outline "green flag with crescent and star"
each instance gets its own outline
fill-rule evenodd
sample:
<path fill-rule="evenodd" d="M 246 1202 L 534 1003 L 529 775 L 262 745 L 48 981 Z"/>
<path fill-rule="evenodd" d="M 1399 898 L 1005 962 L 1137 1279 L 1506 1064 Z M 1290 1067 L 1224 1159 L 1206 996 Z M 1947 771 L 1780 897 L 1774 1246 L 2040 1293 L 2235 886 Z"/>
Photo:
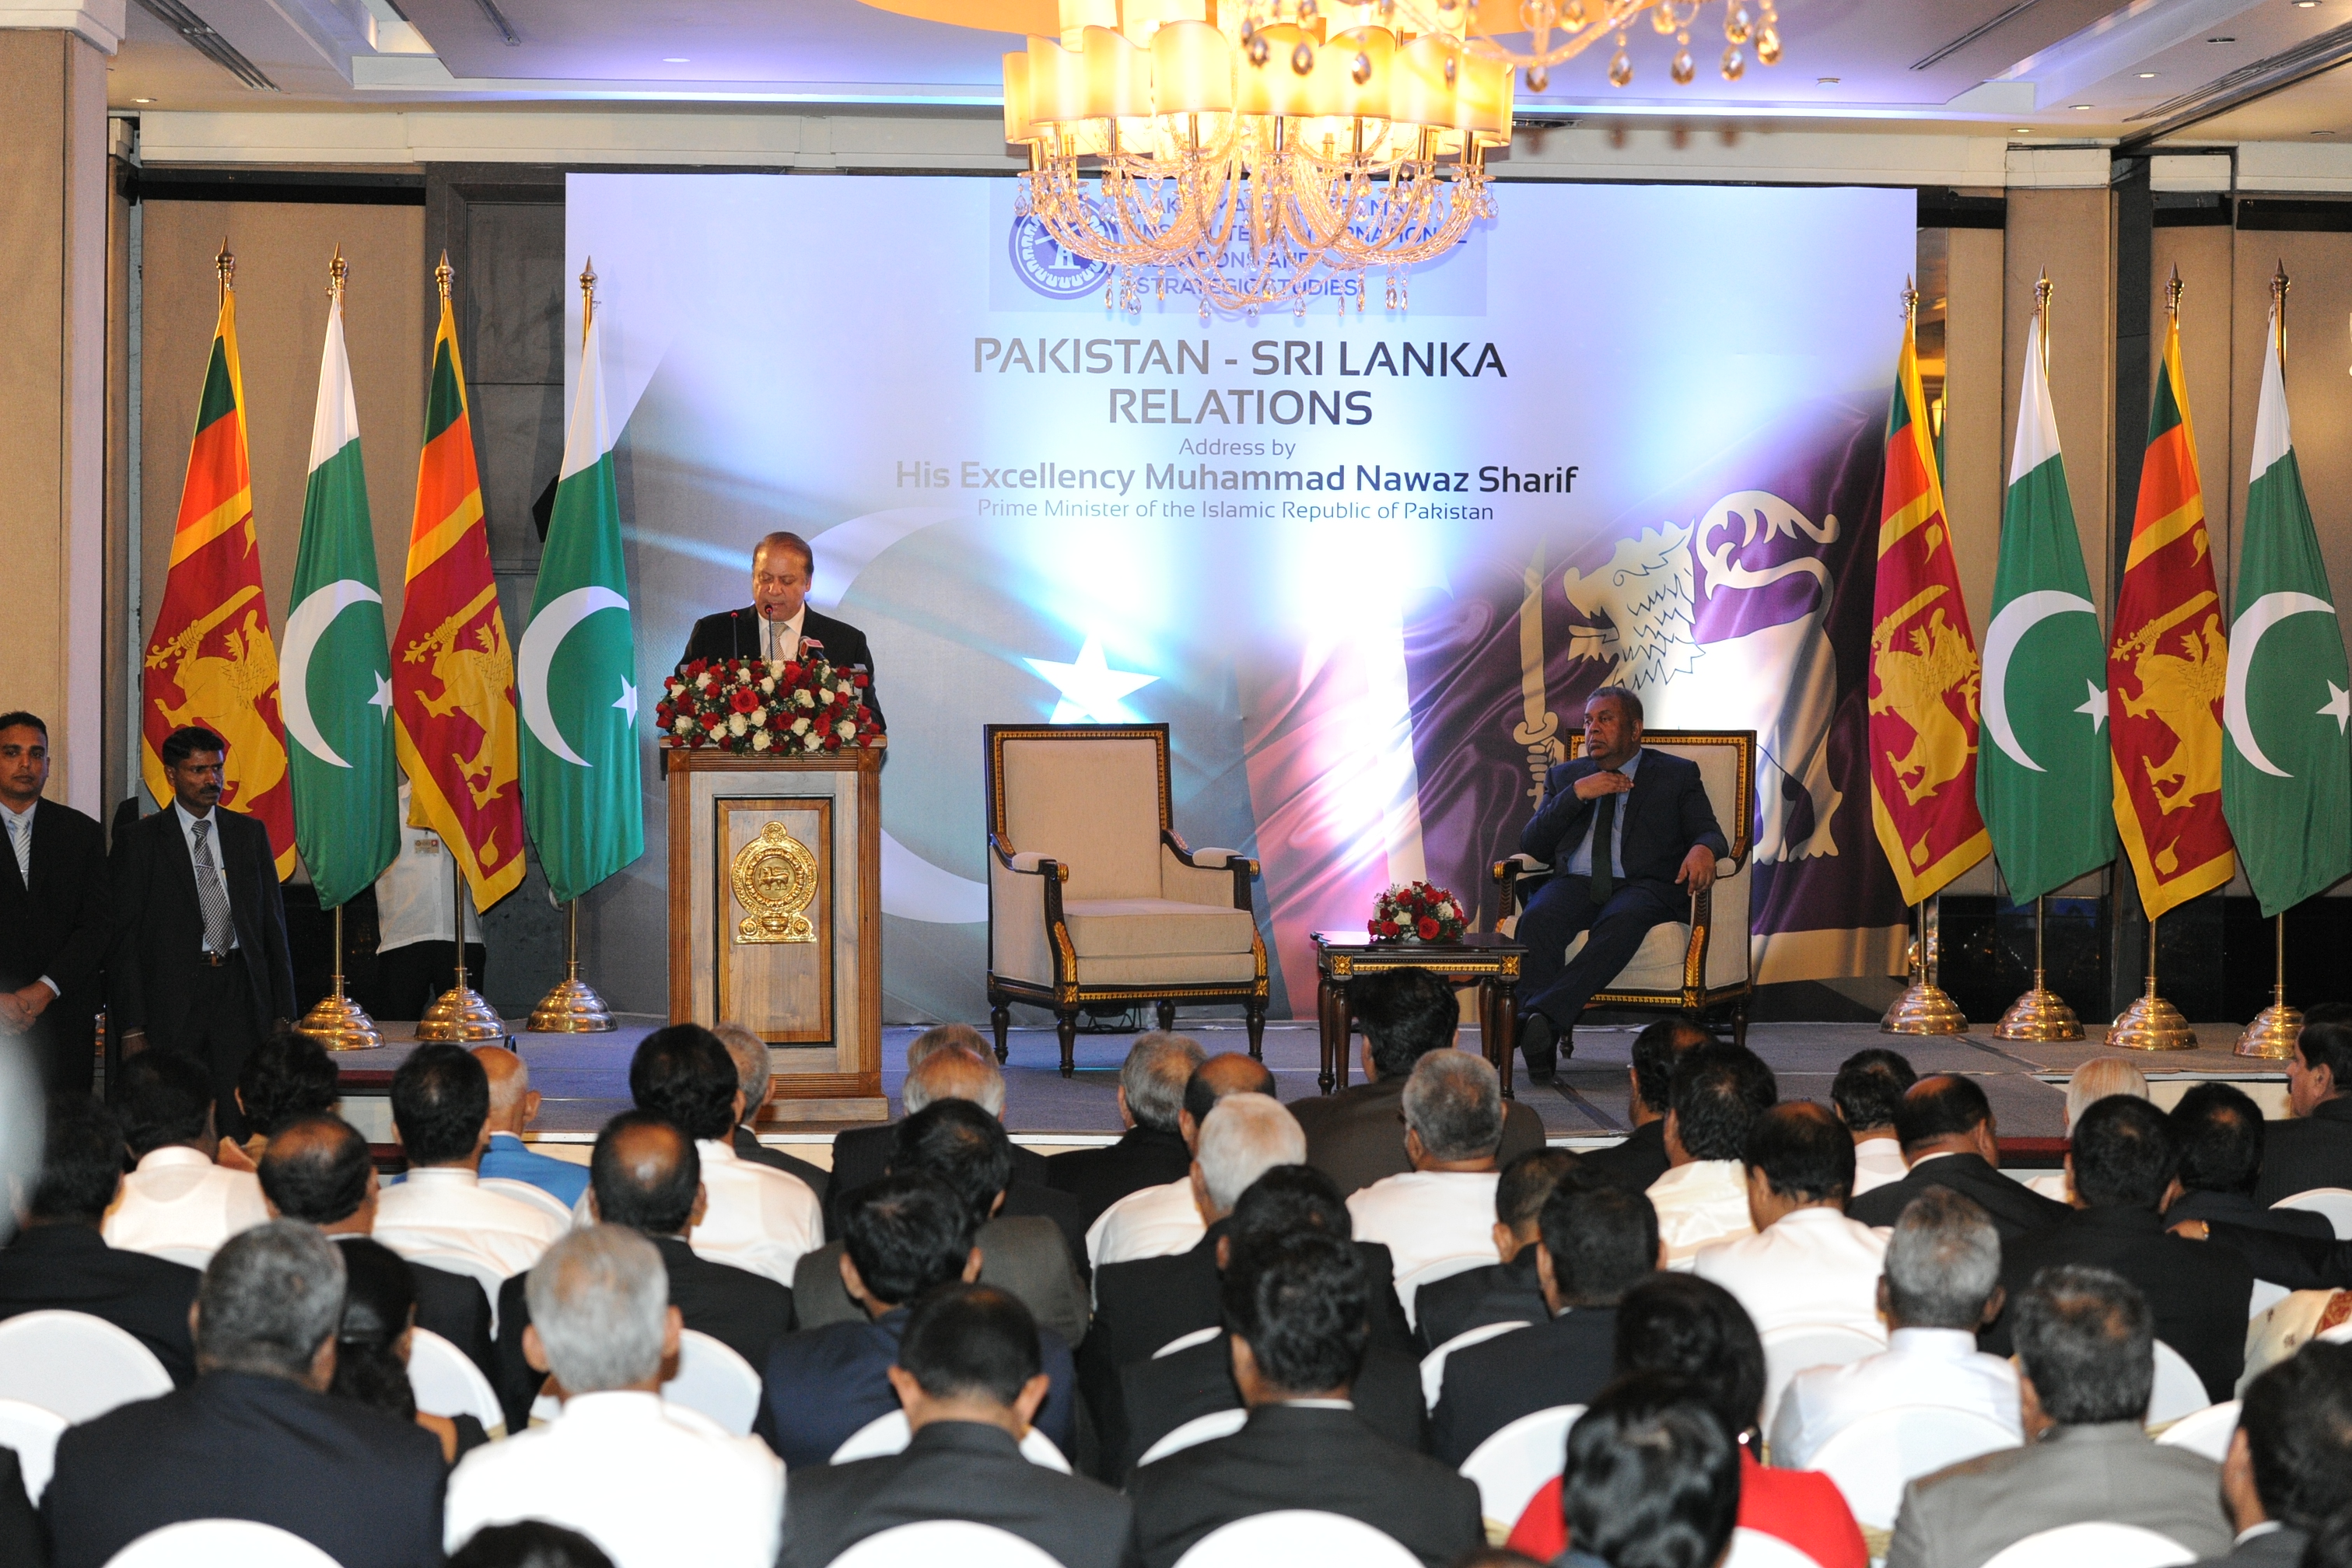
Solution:
<path fill-rule="evenodd" d="M 2266 919 L 2352 875 L 2352 742 L 2347 742 L 2352 682 L 2335 605 L 2292 441 L 2284 388 L 2283 325 L 2274 308 L 2264 361 L 2224 694 L 2223 809 L 2243 868 Z"/>
<path fill-rule="evenodd" d="M 278 659 L 280 705 L 287 734 L 297 847 L 323 908 L 336 908 L 372 885 L 399 852 L 399 832 L 386 632 L 345 341 L 340 279 L 331 297 L 320 371 L 297 565 Z"/>
<path fill-rule="evenodd" d="M 601 337 L 592 302 L 588 310 L 577 389 L 530 619 L 517 651 L 517 686 L 522 725 L 520 763 L 527 826 L 555 900 L 567 903 L 640 857 L 644 847 L 633 627 L 601 364 Z"/>
<path fill-rule="evenodd" d="M 1980 747 L 1976 766 L 1979 804 L 2011 897 L 2021 902 L 2043 895 L 2109 862 L 2117 851 L 2109 784 L 2105 647 L 2087 578 L 2048 390 L 2041 320 L 2030 326 L 2020 415 L 2002 524 L 1993 601 L 1982 653 Z"/>

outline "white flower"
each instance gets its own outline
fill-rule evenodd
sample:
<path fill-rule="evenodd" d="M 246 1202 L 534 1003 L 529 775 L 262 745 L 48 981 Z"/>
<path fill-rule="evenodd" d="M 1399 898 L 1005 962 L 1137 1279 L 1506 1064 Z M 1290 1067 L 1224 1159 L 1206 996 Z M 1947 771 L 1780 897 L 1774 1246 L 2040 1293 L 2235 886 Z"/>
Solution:
<path fill-rule="evenodd" d="M 729 715 L 728 729 L 732 735 L 740 736 L 746 732 L 747 727 L 745 717 L 740 713 Z"/>
<path fill-rule="evenodd" d="M 837 732 L 842 739 L 846 740 L 854 738 L 856 732 L 855 722 L 844 720 L 835 726 Z"/>
<path fill-rule="evenodd" d="M 715 679 L 713 672 L 705 669 L 697 679 L 697 684 L 705 691 L 710 690 L 714 687 Z"/>
<path fill-rule="evenodd" d="M 801 689 L 795 695 L 798 705 L 804 709 L 812 709 L 816 706 L 814 692 L 806 689 Z"/>
<path fill-rule="evenodd" d="M 751 724 L 754 726 L 764 726 L 768 719 L 768 711 L 764 705 L 754 709 L 748 717 Z"/>
<path fill-rule="evenodd" d="M 821 749 L 822 743 L 821 737 L 814 733 L 808 733 L 803 738 L 803 748 L 811 752 Z"/>
<path fill-rule="evenodd" d="M 795 719 L 791 727 L 791 732 L 795 735 L 806 735 L 810 729 L 810 720 L 803 716 Z"/>
<path fill-rule="evenodd" d="M 677 717 L 674 726 L 675 731 L 680 734 L 689 733 L 696 726 L 696 721 L 690 716 L 682 714 Z"/>
<path fill-rule="evenodd" d="M 771 735 L 768 731 L 762 731 L 751 738 L 751 749 L 756 752 L 762 752 L 770 749 L 772 743 Z"/>
<path fill-rule="evenodd" d="M 761 679 L 758 686 L 763 695 L 771 695 L 774 692 L 776 683 L 772 675 Z"/>

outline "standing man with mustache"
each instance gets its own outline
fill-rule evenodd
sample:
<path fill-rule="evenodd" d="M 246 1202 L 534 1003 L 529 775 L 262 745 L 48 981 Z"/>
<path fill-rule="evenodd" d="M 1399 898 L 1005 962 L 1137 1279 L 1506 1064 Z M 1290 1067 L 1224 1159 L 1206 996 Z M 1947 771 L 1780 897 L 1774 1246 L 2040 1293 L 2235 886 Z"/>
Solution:
<path fill-rule="evenodd" d="M 44 721 L 29 711 L 0 713 L 0 825 L 5 827 L 7 855 L 0 856 L 0 1037 L 24 1037 L 32 1047 L 50 1091 L 88 1091 L 91 1086 L 95 1016 L 101 1004 L 100 972 L 111 935 L 104 833 L 95 820 L 67 805 L 43 798 L 49 773 L 48 737 Z"/>
<path fill-rule="evenodd" d="M 175 795 L 171 806 L 118 831 L 111 858 L 116 931 L 108 975 L 110 1016 L 126 1056 L 148 1048 L 183 1052 L 205 1063 L 214 1080 L 218 1132 L 241 1143 L 247 1132 L 234 1093 L 240 1068 L 259 1041 L 295 1016 L 294 985 L 280 891 L 267 831 L 258 821 L 220 805 L 226 743 L 210 730 L 190 726 L 167 736 L 159 755 Z"/>

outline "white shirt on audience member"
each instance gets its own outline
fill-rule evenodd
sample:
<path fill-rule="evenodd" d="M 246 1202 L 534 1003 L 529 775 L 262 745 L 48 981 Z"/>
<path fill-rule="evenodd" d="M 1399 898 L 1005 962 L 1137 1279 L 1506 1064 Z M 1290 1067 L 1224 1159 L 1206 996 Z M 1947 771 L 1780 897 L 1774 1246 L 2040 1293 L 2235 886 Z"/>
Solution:
<path fill-rule="evenodd" d="M 1889 1234 L 1851 1220 L 1834 1207 L 1806 1207 L 1784 1215 L 1761 1232 L 1701 1250 L 1693 1258 L 1692 1271 L 1727 1289 L 1747 1310 L 1759 1334 L 1795 1325 L 1836 1325 L 1883 1337 L 1885 1331 L 1875 1303 Z"/>
<path fill-rule="evenodd" d="M 1181 1254 L 1199 1244 L 1205 1233 L 1189 1177 L 1168 1184 L 1147 1187 L 1123 1196 L 1099 1215 L 1086 1235 L 1090 1265 L 1096 1268 L 1112 1263 Z"/>
<path fill-rule="evenodd" d="M 796 1176 L 759 1163 L 740 1159 L 726 1140 L 698 1140 L 697 1145 L 708 1205 L 704 1219 L 693 1228 L 688 1241 L 698 1255 L 761 1273 L 789 1287 L 799 1258 L 824 1245 L 822 1207 L 812 1189 Z"/>
<path fill-rule="evenodd" d="M 215 1250 L 229 1237 L 269 1218 L 257 1177 L 251 1173 L 223 1168 L 200 1152 L 176 1144 L 151 1150 L 125 1178 L 120 1196 L 102 1220 L 101 1235 L 110 1247 L 149 1253 L 164 1247 Z"/>
<path fill-rule="evenodd" d="M 1890 1136 L 1863 1138 L 1855 1143 L 1856 1168 L 1852 1195 L 1857 1197 L 1878 1187 L 1904 1179 L 1909 1168 L 1903 1156 L 1899 1141 Z"/>
<path fill-rule="evenodd" d="M 1687 1272 L 1692 1257 L 1701 1249 L 1755 1233 L 1748 1206 L 1744 1163 L 1734 1161 L 1694 1161 L 1669 1169 L 1646 1190 L 1658 1216 L 1660 1237 L 1667 1251 L 1667 1268 Z"/>
<path fill-rule="evenodd" d="M 1440 1259 L 1475 1255 L 1486 1261 L 1499 1261 L 1493 1237 L 1497 1172 L 1476 1173 L 1414 1171 L 1386 1177 L 1351 1194 L 1347 1200 L 1356 1241 L 1384 1243 L 1391 1251 L 1395 1279 L 1401 1281 L 1418 1268 Z"/>
<path fill-rule="evenodd" d="M 1886 1352 L 1849 1364 L 1798 1372 L 1782 1394 L 1769 1436 L 1772 1464 L 1780 1468 L 1807 1469 L 1824 1441 L 1856 1420 L 1885 1409 L 1925 1405 L 1967 1411 L 1990 1417 L 2021 1435 L 2018 1375 L 2011 1361 L 1979 1352 L 1975 1335 L 1960 1330 L 1902 1327 L 1894 1331 Z"/>
<path fill-rule="evenodd" d="M 379 1242 L 407 1258 L 427 1253 L 452 1254 L 476 1260 L 499 1275 L 509 1276 L 526 1271 L 568 1227 L 566 1222 L 529 1203 L 480 1188 L 476 1171 L 457 1165 L 413 1168 L 401 1182 L 382 1187 L 373 1235 Z"/>
<path fill-rule="evenodd" d="M 445 1541 L 453 1553 L 484 1526 L 540 1518 L 577 1531 L 594 1541 L 617 1568 L 771 1568 L 777 1556 L 784 1498 L 784 1466 L 758 1438 L 730 1436 L 707 1419 L 647 1392 L 620 1391 L 577 1395 L 567 1401 L 556 1420 L 470 1452 L 449 1478 L 445 1508 Z"/>

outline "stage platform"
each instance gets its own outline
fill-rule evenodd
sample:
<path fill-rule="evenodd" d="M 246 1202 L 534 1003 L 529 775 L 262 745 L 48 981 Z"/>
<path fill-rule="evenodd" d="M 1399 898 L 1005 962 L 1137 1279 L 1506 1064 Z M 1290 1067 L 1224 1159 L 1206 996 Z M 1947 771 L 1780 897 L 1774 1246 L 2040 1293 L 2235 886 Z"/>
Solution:
<path fill-rule="evenodd" d="M 2056 1163 L 2051 1142 L 2063 1136 L 2064 1079 L 2076 1065 L 2103 1052 L 2099 1037 L 2074 1045 L 2028 1045 L 1994 1041 L 1988 1029 L 1961 1037 L 1906 1038 L 1885 1034 L 1870 1024 L 1787 1024 L 1751 1026 L 1748 1041 L 1777 1073 L 1784 1098 L 1825 1100 L 1839 1062 L 1867 1046 L 1887 1046 L 1904 1052 L 1920 1072 L 1963 1072 L 1983 1081 L 2003 1139 L 2025 1163 Z M 1134 1037 L 1131 1033 L 1081 1034 L 1074 1078 L 1061 1079 L 1055 1034 L 1047 1028 L 1012 1031 L 1005 1122 L 1022 1142 L 1052 1149 L 1108 1141 L 1117 1136 L 1116 1075 Z M 606 1119 L 628 1107 L 627 1064 L 637 1041 L 656 1025 L 646 1018 L 598 1036 L 520 1035 L 513 1037 L 545 1102 L 532 1139 L 556 1147 L 585 1145 Z M 1572 1147 L 1611 1143 L 1626 1132 L 1629 1052 L 1636 1027 L 1580 1027 L 1574 1055 L 1550 1087 L 1517 1083 L 1518 1098 L 1538 1110 L 1554 1142 Z M 2200 1026 L 2199 1050 L 2134 1056 L 2163 1104 L 2202 1078 L 2237 1081 L 2273 1116 L 2285 1115 L 2284 1069 L 2231 1055 L 2237 1025 Z M 390 1024 L 384 1047 L 341 1055 L 347 1115 L 375 1142 L 393 1142 L 387 1097 L 392 1071 L 412 1047 L 408 1025 Z M 1315 1095 L 1319 1046 L 1313 1023 L 1274 1023 L 1265 1029 L 1265 1057 L 1286 1101 Z M 762 1127 L 762 1139 L 824 1161 L 835 1124 L 804 1123 Z M 896 1116 L 906 1045 L 919 1030 L 895 1026 L 886 1031 L 883 1081 Z M 1239 1021 L 1194 1025 L 1186 1029 L 1213 1052 L 1247 1048 Z M 1477 1030 L 1465 1027 L 1462 1044 L 1475 1047 Z"/>

